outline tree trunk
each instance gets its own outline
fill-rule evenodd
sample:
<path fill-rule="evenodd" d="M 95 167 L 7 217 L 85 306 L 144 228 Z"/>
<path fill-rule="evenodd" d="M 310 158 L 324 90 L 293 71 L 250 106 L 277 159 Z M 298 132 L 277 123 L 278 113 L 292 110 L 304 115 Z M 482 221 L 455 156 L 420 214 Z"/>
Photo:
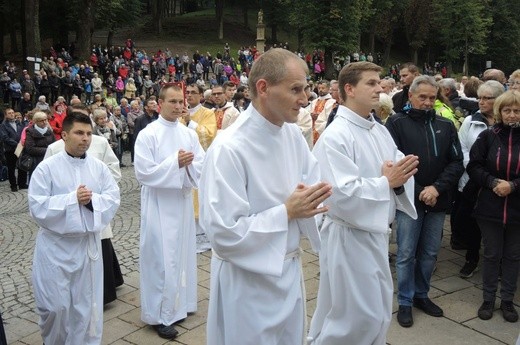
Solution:
<path fill-rule="evenodd" d="M 325 73 L 325 79 L 330 81 L 331 80 L 336 78 L 335 73 L 332 54 L 332 49 L 328 48 L 326 48 L 324 53 Z"/>
<path fill-rule="evenodd" d="M 464 75 L 468 75 L 468 54 L 469 56 L 468 49 L 468 40 L 466 35 L 465 39 L 464 56 L 464 61 L 462 73 Z"/>
<path fill-rule="evenodd" d="M 413 64 L 417 66 L 418 60 L 418 48 L 412 47 L 412 60 Z"/>
<path fill-rule="evenodd" d="M 75 55 L 81 60 L 89 58 L 90 54 L 90 50 L 92 45 L 92 41 L 90 33 L 93 27 L 93 2 L 96 0 L 82 0 L 83 15 L 79 16 L 77 21 L 78 25 L 76 32 L 76 51 Z"/>
<path fill-rule="evenodd" d="M 173 16 L 176 16 L 177 12 L 177 0 L 173 0 L 173 5 L 172 3 L 173 9 Z"/>
<path fill-rule="evenodd" d="M 111 47 L 113 45 L 114 31 L 112 28 L 111 30 L 109 30 L 107 37 L 107 41 L 106 45 L 107 47 Z"/>
<path fill-rule="evenodd" d="M 17 41 L 16 29 L 15 25 L 11 25 L 9 26 L 10 30 L 10 42 L 11 48 L 10 53 L 13 54 L 17 54 L 19 53 Z"/>
<path fill-rule="evenodd" d="M 163 0 L 152 0 L 152 15 L 153 27 L 156 34 L 160 35 L 162 32 L 162 4 Z"/>
<path fill-rule="evenodd" d="M 244 25 L 245 28 L 248 28 L 249 23 L 248 22 L 248 1 L 243 1 L 242 4 L 242 9 Z"/>
<path fill-rule="evenodd" d="M 273 44 L 277 44 L 278 43 L 277 34 L 277 24 L 272 24 L 271 27 L 271 40 Z"/>
<path fill-rule="evenodd" d="M 298 51 L 304 51 L 303 42 L 303 32 L 301 27 L 297 29 L 297 37 Z"/>
<path fill-rule="evenodd" d="M 23 4 L 22 10 L 24 17 L 25 23 L 31 23 L 28 25 L 23 25 L 25 38 L 25 42 L 23 51 L 24 53 L 24 57 L 28 56 L 33 57 L 37 57 L 41 58 L 42 54 L 42 49 L 40 37 L 40 26 L 39 22 L 40 10 L 40 0 L 22 0 L 22 6 Z M 34 62 L 30 62 L 28 65 L 28 69 L 32 71 L 34 70 Z"/>
<path fill-rule="evenodd" d="M 223 20 L 224 0 L 215 0 L 216 17 L 218 25 L 219 25 L 219 39 L 223 40 L 223 25 L 224 21 Z"/>
<path fill-rule="evenodd" d="M 4 44 L 5 28 L 5 18 L 4 20 L 5 15 L 2 13 L 0 13 L 0 57 L 1 59 L 5 59 L 5 48 Z"/>
<path fill-rule="evenodd" d="M 369 51 L 373 56 L 376 55 L 375 50 L 375 27 L 373 26 L 370 32 L 369 37 Z"/>
<path fill-rule="evenodd" d="M 382 65 L 384 66 L 388 63 L 391 51 L 393 36 L 393 31 L 386 40 L 385 43 L 385 48 L 382 61 Z"/>

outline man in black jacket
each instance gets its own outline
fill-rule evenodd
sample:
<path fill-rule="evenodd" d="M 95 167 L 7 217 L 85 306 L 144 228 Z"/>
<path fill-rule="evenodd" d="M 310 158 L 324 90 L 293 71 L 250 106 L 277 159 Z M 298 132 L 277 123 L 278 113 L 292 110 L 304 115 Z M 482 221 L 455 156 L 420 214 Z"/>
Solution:
<path fill-rule="evenodd" d="M 418 67 L 411 63 L 406 63 L 400 66 L 400 81 L 402 86 L 402 90 L 393 95 L 392 99 L 394 106 L 393 110 L 397 113 L 401 112 L 409 107 L 409 90 L 410 86 L 415 78 L 420 75 Z"/>
<path fill-rule="evenodd" d="M 6 163 L 8 170 L 8 176 L 11 188 L 11 191 L 15 192 L 19 189 L 27 189 L 27 174 L 25 171 L 18 169 L 18 177 L 15 173 L 17 169 L 16 167 L 17 157 L 14 153 L 20 139 L 23 128 L 21 124 L 15 121 L 15 114 L 14 110 L 10 108 L 5 108 L 5 119 L 0 126 L 0 140 L 4 144 Z"/>
<path fill-rule="evenodd" d="M 453 192 L 464 170 L 462 153 L 456 129 L 452 121 L 437 115 L 433 108 L 439 86 L 431 76 L 419 76 L 414 79 L 409 91 L 409 99 L 411 108 L 388 118 L 386 125 L 400 151 L 406 155 L 411 154 L 419 157 L 418 171 L 415 177 L 415 202 L 418 218 L 414 219 L 398 210 L 396 215 L 398 251 L 396 265 L 398 281 L 398 299 L 399 307 L 397 319 L 401 326 L 408 327 L 413 326 L 412 305 L 422 310 L 428 315 L 439 317 L 443 315 L 442 309 L 432 302 L 428 297 L 430 282 L 441 244 L 442 232 L 446 212 L 450 206 Z"/>

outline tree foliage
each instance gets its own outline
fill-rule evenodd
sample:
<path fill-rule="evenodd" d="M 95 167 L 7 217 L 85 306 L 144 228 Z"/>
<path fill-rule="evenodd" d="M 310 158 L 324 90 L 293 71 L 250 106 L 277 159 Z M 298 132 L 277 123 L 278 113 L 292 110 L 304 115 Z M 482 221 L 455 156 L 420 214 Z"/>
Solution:
<path fill-rule="evenodd" d="M 468 72 L 467 63 L 473 62 L 473 71 L 483 68 L 485 60 L 491 60 L 494 67 L 510 72 L 518 67 L 520 59 L 520 22 L 516 19 L 520 9 L 520 1 L 500 0 L 274 0 L 250 0 L 245 5 L 243 0 L 64 0 L 36 0 L 40 3 L 39 22 L 41 40 L 51 39 L 53 45 L 68 46 L 70 33 L 76 33 L 77 56 L 85 59 L 90 51 L 93 30 L 106 29 L 111 33 L 124 26 L 143 25 L 143 14 L 150 15 L 155 31 L 160 32 L 165 9 L 171 14 L 192 4 L 196 7 L 203 3 L 215 4 L 219 36 L 223 39 L 224 10 L 231 6 L 239 6 L 246 17 L 248 10 L 256 12 L 263 7 L 265 21 L 271 41 L 277 41 L 279 31 L 284 31 L 292 35 L 297 34 L 299 48 L 309 51 L 319 49 L 325 53 L 326 65 L 331 66 L 333 54 L 345 54 L 360 50 L 374 52 L 384 50 L 384 57 L 390 57 L 391 51 L 409 54 L 409 58 L 417 63 L 421 60 L 426 62 L 443 61 L 454 64 L 455 68 L 464 64 L 464 71 Z M 33 0 L 14 1 L 0 0 L 0 32 L 11 39 L 11 49 L 6 49 L 0 40 L 0 55 L 5 55 L 7 50 L 12 54 L 17 54 L 18 38 L 22 32 L 24 52 L 34 48 L 36 44 L 27 42 L 28 29 L 36 23 L 34 16 L 29 20 L 20 5 L 25 2 L 31 4 Z"/>
<path fill-rule="evenodd" d="M 487 43 L 486 39 L 489 35 L 492 18 L 489 11 L 488 0 L 437 0 L 433 2 L 434 15 L 433 18 L 437 24 L 439 37 L 440 37 L 444 47 L 444 56 L 449 63 L 463 56 L 466 62 L 469 54 L 483 54 L 487 49 Z"/>

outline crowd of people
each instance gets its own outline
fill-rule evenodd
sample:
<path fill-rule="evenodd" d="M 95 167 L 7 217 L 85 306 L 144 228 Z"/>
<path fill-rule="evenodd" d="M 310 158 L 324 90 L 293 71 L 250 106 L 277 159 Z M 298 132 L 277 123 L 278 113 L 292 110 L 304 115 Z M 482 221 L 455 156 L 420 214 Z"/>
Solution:
<path fill-rule="evenodd" d="M 421 70 L 411 62 L 395 66 L 387 78 L 372 54 L 356 53 L 338 62 L 338 80 L 324 80 L 321 52 L 303 55 L 278 47 L 261 54 L 253 47 L 242 47 L 234 57 L 227 43 L 222 54 L 174 54 L 167 49 L 148 55 L 128 40 L 123 48 L 93 46 L 91 60 L 73 64 L 67 51 L 44 58 L 42 69 L 32 76 L 25 70 L 19 76 L 13 64 L 6 61 L 0 83 L 6 107 L 0 133 L 12 193 L 29 187 L 29 208 L 40 228 L 33 263 L 34 292 L 44 343 L 57 344 L 79 336 L 86 343 L 99 344 L 102 332 L 102 305 L 113 301 L 123 280 L 112 244 L 110 222 L 120 204 L 117 186 L 124 151 L 128 151 L 141 191 L 140 283 L 142 321 L 154 327 L 160 337 L 174 339 L 178 333 L 175 326 L 197 310 L 196 234 L 205 233 L 213 250 L 207 331 L 208 344 L 302 344 L 384 344 L 391 319 L 393 286 L 388 257 L 388 244 L 392 226 L 397 234 L 397 321 L 403 328 L 414 325 L 413 306 L 434 317 L 443 316 L 443 310 L 429 298 L 430 285 L 441 243 L 445 214 L 450 213 L 453 248 L 468 250 L 460 276 L 469 279 L 478 268 L 482 241 L 483 297 L 477 316 L 488 321 L 493 315 L 500 276 L 500 309 L 506 322 L 517 322 L 519 316 L 513 304 L 520 262 L 520 196 L 520 69 L 507 78 L 501 70 L 490 69 L 478 77 L 448 78 L 441 63 Z M 306 236 L 320 256 L 320 282 L 316 309 L 307 335 L 299 249 L 300 236 Z M 49 263 L 60 268 L 59 279 L 45 270 Z M 31 158 L 28 169 L 20 162 L 27 156 Z M 72 265 L 70 257 L 82 258 Z"/>

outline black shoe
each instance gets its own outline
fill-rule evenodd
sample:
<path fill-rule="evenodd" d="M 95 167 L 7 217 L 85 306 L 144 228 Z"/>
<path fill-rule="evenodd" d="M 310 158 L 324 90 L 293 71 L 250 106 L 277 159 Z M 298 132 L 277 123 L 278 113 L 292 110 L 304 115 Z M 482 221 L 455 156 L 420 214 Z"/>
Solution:
<path fill-rule="evenodd" d="M 175 329 L 173 324 L 168 326 L 160 324 L 161 325 L 153 325 L 153 327 L 161 338 L 169 339 L 173 339 L 178 335 L 178 331 Z"/>
<path fill-rule="evenodd" d="M 11 186 L 11 191 L 13 192 L 17 192 L 18 190 L 19 189 L 15 186 Z"/>
<path fill-rule="evenodd" d="M 413 320 L 412 311 L 412 307 L 410 306 L 404 306 L 400 305 L 398 310 L 397 319 L 398 322 L 400 326 L 407 328 L 412 326 L 414 322 Z"/>
<path fill-rule="evenodd" d="M 478 317 L 483 320 L 488 320 L 492 318 L 493 314 L 494 305 L 494 301 L 484 301 L 478 310 Z"/>
<path fill-rule="evenodd" d="M 443 310 L 429 299 L 430 298 L 414 298 L 413 301 L 413 305 L 417 308 L 422 310 L 427 314 L 431 316 L 438 317 L 444 316 L 443 315 Z"/>
<path fill-rule="evenodd" d="M 468 278 L 472 277 L 475 272 L 478 271 L 478 266 L 476 262 L 466 261 L 465 265 L 463 266 L 459 272 L 459 276 L 463 278 Z"/>
<path fill-rule="evenodd" d="M 28 185 L 21 185 L 17 188 L 19 188 L 19 190 L 28 189 Z"/>
<path fill-rule="evenodd" d="M 503 315 L 503 317 L 506 321 L 511 322 L 513 323 L 518 321 L 518 314 L 514 306 L 512 301 L 502 301 L 500 307 L 502 311 Z"/>

